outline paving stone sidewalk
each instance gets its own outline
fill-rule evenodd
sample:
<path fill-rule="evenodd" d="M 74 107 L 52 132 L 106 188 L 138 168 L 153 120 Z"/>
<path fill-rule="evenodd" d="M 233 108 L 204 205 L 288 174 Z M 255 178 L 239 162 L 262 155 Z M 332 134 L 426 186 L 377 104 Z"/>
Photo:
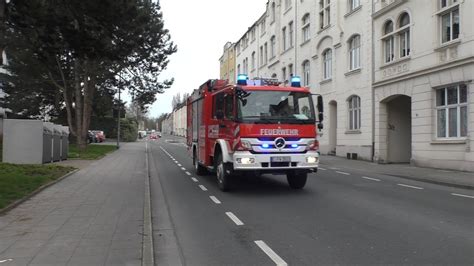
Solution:
<path fill-rule="evenodd" d="M 144 194 L 144 183 L 146 175 L 145 162 L 145 143 L 122 144 L 121 149 L 93 163 L 43 191 L 4 215 L 0 217 L 0 256 L 1 266 L 20 265 L 141 265 Z"/>

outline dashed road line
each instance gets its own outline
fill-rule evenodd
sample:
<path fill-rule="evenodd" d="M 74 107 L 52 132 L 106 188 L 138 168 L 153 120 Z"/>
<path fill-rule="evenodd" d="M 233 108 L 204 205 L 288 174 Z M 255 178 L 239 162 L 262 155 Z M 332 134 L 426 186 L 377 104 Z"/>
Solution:
<path fill-rule="evenodd" d="M 244 225 L 244 223 L 236 216 L 231 212 L 226 212 L 226 214 L 236 225 L 241 226 L 239 225 Z"/>
<path fill-rule="evenodd" d="M 5 260 L 0 260 L 0 263 L 5 263 L 6 262 L 13 261 L 13 259 L 7 259 Z"/>
<path fill-rule="evenodd" d="M 190 176 L 191 176 L 191 173 L 187 171 L 185 173 Z"/>
<path fill-rule="evenodd" d="M 210 198 L 213 202 L 217 204 L 221 204 L 221 200 L 220 202 L 215 196 L 210 196 Z"/>
<path fill-rule="evenodd" d="M 361 177 L 364 179 L 375 181 L 380 181 L 382 180 L 374 178 L 363 176 Z"/>
<path fill-rule="evenodd" d="M 195 182 L 199 182 L 198 179 L 194 178 L 196 177 L 191 177 L 191 179 Z"/>
<path fill-rule="evenodd" d="M 474 200 L 474 196 L 472 196 L 461 194 L 455 193 L 451 193 L 451 195 L 460 197 L 473 198 Z"/>
<path fill-rule="evenodd" d="M 257 246 L 264 252 L 274 261 L 277 266 L 287 266 L 288 264 L 279 256 L 263 241 L 261 240 L 256 240 L 258 241 L 254 241 Z"/>
<path fill-rule="evenodd" d="M 320 167 L 317 169 L 322 170 L 324 171 L 328 169 Z"/>
<path fill-rule="evenodd" d="M 186 171 L 186 168 L 182 167 L 181 166 L 181 170 Z"/>
<path fill-rule="evenodd" d="M 179 163 L 176 164 L 181 167 L 182 165 Z"/>
<path fill-rule="evenodd" d="M 422 189 L 424 188 L 409 185 L 403 184 L 396 184 L 399 186 L 410 188 L 417 189 L 421 190 Z"/>
<path fill-rule="evenodd" d="M 350 175 L 350 173 L 338 171 L 335 172 L 341 174 L 346 175 Z"/>
<path fill-rule="evenodd" d="M 203 191 L 207 191 L 207 188 L 203 185 L 199 185 L 199 186 Z"/>

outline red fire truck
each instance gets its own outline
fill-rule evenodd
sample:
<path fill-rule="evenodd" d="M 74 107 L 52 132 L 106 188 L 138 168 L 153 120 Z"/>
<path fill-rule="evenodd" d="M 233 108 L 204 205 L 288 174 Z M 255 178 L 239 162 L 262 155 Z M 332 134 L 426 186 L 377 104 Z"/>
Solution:
<path fill-rule="evenodd" d="M 300 79 L 297 75 L 291 79 L 291 86 L 281 86 L 280 82 L 273 79 L 265 79 L 249 80 L 246 75 L 238 75 L 237 85 L 230 84 L 224 80 L 209 80 L 200 86 L 187 100 L 187 146 L 193 161 L 196 174 L 203 175 L 208 171 L 216 173 L 219 188 L 225 192 L 231 187 L 231 178 L 239 173 L 249 173 L 258 175 L 263 173 L 286 174 L 290 188 L 300 189 L 305 186 L 308 172 L 317 172 L 319 160 L 319 143 L 317 139 L 317 128 L 322 129 L 323 111 L 323 103 L 321 95 L 317 95 L 316 111 L 313 102 L 313 96 L 308 88 L 300 87 Z"/>

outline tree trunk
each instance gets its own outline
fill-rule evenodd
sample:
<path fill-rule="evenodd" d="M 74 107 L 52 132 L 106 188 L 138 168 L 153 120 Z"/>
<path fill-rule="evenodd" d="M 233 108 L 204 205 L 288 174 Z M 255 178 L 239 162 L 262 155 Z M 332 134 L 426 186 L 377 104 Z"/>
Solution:
<path fill-rule="evenodd" d="M 84 129 L 83 121 L 82 116 L 83 118 L 83 97 L 81 89 L 81 81 L 82 81 L 80 73 L 80 69 L 81 65 L 79 59 L 75 59 L 74 64 L 74 79 L 75 111 L 77 139 L 77 144 L 80 151 L 84 151 L 87 147 L 87 129 Z"/>

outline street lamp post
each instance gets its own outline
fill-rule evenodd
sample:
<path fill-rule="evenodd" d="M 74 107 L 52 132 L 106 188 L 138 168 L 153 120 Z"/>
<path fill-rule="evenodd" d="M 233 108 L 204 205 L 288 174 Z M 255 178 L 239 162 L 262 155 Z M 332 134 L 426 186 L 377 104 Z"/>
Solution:
<path fill-rule="evenodd" d="M 118 89 L 118 106 L 117 115 L 118 119 L 117 124 L 117 141 L 116 148 L 119 149 L 120 147 L 120 116 L 121 116 L 120 112 L 121 106 L 120 107 L 121 101 L 121 91 L 119 86 Z"/>

